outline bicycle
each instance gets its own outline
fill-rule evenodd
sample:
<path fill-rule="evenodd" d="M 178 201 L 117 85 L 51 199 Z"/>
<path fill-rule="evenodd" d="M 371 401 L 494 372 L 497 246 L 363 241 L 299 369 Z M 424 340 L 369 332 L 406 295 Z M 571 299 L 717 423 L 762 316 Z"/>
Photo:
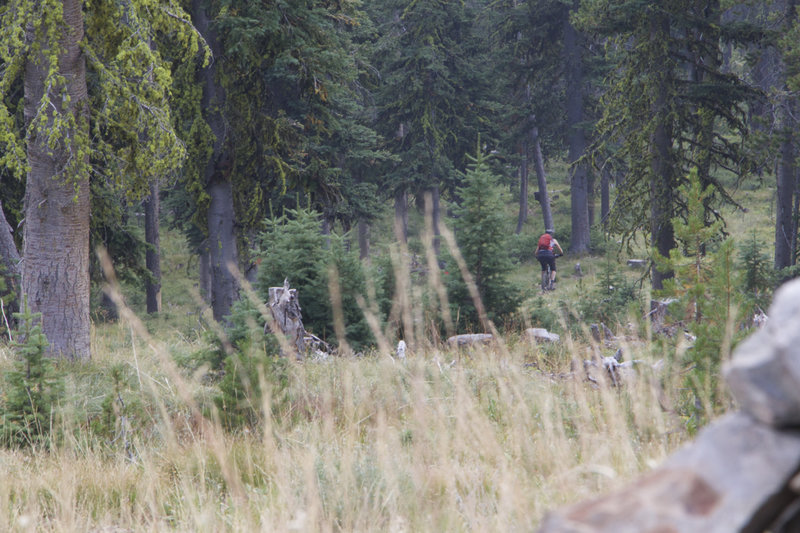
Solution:
<path fill-rule="evenodd" d="M 542 271 L 542 275 L 541 284 L 542 291 L 551 291 L 555 289 L 555 284 L 552 278 L 551 272 L 551 268 L 549 264 L 547 264 L 545 269 Z M 554 256 L 555 258 L 563 256 L 563 254 L 555 253 Z"/>

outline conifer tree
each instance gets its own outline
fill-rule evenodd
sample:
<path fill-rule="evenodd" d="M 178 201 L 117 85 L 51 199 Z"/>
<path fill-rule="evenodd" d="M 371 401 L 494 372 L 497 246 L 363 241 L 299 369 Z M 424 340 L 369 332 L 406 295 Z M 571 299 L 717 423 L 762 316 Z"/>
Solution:
<path fill-rule="evenodd" d="M 507 246 L 510 222 L 504 215 L 504 200 L 498 185 L 498 178 L 490 170 L 488 157 L 479 147 L 475 156 L 468 155 L 470 162 L 468 169 L 462 179 L 462 185 L 456 190 L 461 202 L 455 210 L 458 247 L 465 261 L 490 320 L 505 317 L 515 311 L 519 302 L 518 293 L 511 285 L 507 277 L 512 265 Z M 449 284 L 449 301 L 461 320 L 460 326 L 474 327 L 483 325 L 477 310 L 463 279 L 458 276 L 451 276 Z"/>

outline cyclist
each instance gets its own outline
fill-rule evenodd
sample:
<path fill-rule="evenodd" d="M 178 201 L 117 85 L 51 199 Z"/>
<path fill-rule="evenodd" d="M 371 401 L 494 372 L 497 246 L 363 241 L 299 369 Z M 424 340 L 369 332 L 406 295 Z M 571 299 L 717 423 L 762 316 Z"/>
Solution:
<path fill-rule="evenodd" d="M 553 229 L 547 229 L 545 233 L 539 238 L 537 249 L 535 255 L 541 264 L 542 272 L 546 271 L 549 264 L 551 271 L 551 286 L 554 290 L 556 279 L 556 263 L 555 261 L 556 255 L 553 248 L 557 248 L 559 255 L 563 255 L 563 251 L 555 238 Z"/>

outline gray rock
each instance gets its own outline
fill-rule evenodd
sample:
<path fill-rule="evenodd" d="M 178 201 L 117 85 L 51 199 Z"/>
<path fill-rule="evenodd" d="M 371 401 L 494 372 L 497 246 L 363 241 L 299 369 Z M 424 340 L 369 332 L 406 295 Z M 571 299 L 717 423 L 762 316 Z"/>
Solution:
<path fill-rule="evenodd" d="M 459 347 L 477 344 L 485 344 L 491 342 L 494 337 L 490 334 L 463 334 L 449 337 L 447 340 L 448 344 L 454 347 Z"/>
<path fill-rule="evenodd" d="M 800 426 L 800 279 L 786 284 L 777 292 L 769 313 L 770 319 L 764 326 L 737 347 L 731 361 L 724 369 L 725 376 L 740 409 L 758 420 L 776 427 L 791 427 Z"/>
<path fill-rule="evenodd" d="M 760 532 L 768 528 L 792 499 L 789 484 L 800 464 L 800 432 L 774 430 L 741 413 L 734 413 L 723 418 L 701 431 L 696 440 L 675 453 L 659 468 L 644 475 L 623 489 L 598 498 L 570 506 L 545 517 L 539 533 L 624 533 L 657 532 L 666 533 L 701 532 L 705 533 Z"/>
<path fill-rule="evenodd" d="M 560 335 L 550 332 L 544 328 L 529 328 L 525 330 L 526 336 L 531 339 L 537 342 L 551 342 L 555 343 L 560 341 Z"/>

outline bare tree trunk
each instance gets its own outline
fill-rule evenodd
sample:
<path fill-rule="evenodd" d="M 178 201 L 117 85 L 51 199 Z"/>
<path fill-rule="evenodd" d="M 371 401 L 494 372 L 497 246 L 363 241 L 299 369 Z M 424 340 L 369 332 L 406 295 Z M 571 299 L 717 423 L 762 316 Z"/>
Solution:
<path fill-rule="evenodd" d="M 160 257 L 160 230 L 159 226 L 160 214 L 159 183 L 155 179 L 150 185 L 150 195 L 145 202 L 145 239 L 149 246 L 146 252 L 146 265 L 151 277 L 146 283 L 146 301 L 147 313 L 157 313 L 161 311 L 161 280 Z"/>
<path fill-rule="evenodd" d="M 674 202 L 673 193 L 673 169 L 671 163 L 670 151 L 672 142 L 667 122 L 667 83 L 659 83 L 655 100 L 652 105 L 652 115 L 658 117 L 651 141 L 651 163 L 650 192 L 651 214 L 650 218 L 651 232 L 651 244 L 661 256 L 668 257 L 670 251 L 675 247 L 674 232 L 671 220 L 673 215 Z M 669 34 L 669 21 L 663 17 L 651 21 L 651 39 L 658 43 L 663 41 L 663 36 Z M 672 278 L 674 274 L 670 271 L 663 272 L 653 266 L 651 274 L 652 289 L 661 290 L 665 279 Z"/>
<path fill-rule="evenodd" d="M 90 323 L 89 234 L 90 199 L 87 155 L 77 153 L 76 138 L 79 132 L 73 131 L 54 146 L 49 146 L 43 130 L 28 137 L 27 148 L 29 168 L 25 198 L 25 216 L 22 273 L 22 289 L 31 311 L 42 313 L 42 327 L 49 344 L 47 355 L 82 360 L 91 358 Z M 44 119 L 51 125 L 57 116 L 73 115 L 81 134 L 88 135 L 86 69 L 80 45 L 84 35 L 81 0 L 63 0 L 63 26 L 58 50 L 52 50 L 45 41 L 42 51 L 27 58 L 24 75 L 25 121 L 28 126 L 44 112 Z M 45 78 L 48 70 L 46 56 L 51 53 L 58 55 L 58 69 L 65 86 L 45 87 Z M 81 174 L 64 175 L 65 166 L 81 157 Z M 51 106 L 41 107 L 42 98 L 49 95 Z M 42 39 L 41 35 L 30 34 L 29 39 Z"/>
<path fill-rule="evenodd" d="M 578 161 L 585 154 L 586 146 L 585 133 L 583 129 L 583 71 L 581 61 L 580 37 L 570 22 L 567 15 L 564 22 L 564 46 L 567 75 L 566 91 L 567 107 L 567 122 L 569 142 L 568 158 L 571 174 L 571 228 L 570 251 L 579 254 L 588 253 L 590 242 L 589 201 L 589 182 L 587 164 Z"/>
<path fill-rule="evenodd" d="M 608 220 L 610 212 L 610 172 L 607 166 L 604 166 L 601 172 L 601 220 L 604 230 L 607 229 Z"/>
<path fill-rule="evenodd" d="M 0 294 L 3 299 L 3 308 L 6 314 L 6 318 L 10 319 L 13 313 L 19 310 L 18 300 L 19 296 L 20 258 L 16 244 L 13 238 L 13 231 L 6 219 L 2 207 L 2 203 L 0 203 L 0 274 L 5 282 L 6 297 Z"/>
<path fill-rule="evenodd" d="M 775 246 L 774 265 L 775 269 L 781 269 L 792 265 L 794 252 L 792 247 L 794 227 L 792 216 L 793 199 L 797 172 L 795 160 L 796 154 L 794 139 L 796 105 L 785 89 L 784 94 L 778 106 L 778 117 L 780 141 L 780 157 L 776 174 L 777 186 L 776 218 L 775 227 Z M 795 19 L 795 0 L 791 0 L 786 3 L 787 28 Z M 784 87 L 787 77 L 785 63 L 782 72 Z"/>
<path fill-rule="evenodd" d="M 438 257 L 440 253 L 440 218 L 441 214 L 440 199 L 440 190 L 438 185 L 429 188 L 429 192 L 431 196 L 432 215 L 433 237 L 433 246 L 435 254 Z"/>
<path fill-rule="evenodd" d="M 530 133 L 533 146 L 535 167 L 537 176 L 539 193 L 539 200 L 542 210 L 545 229 L 554 229 L 549 197 L 547 190 L 547 183 L 542 153 L 539 138 L 538 127 L 534 124 L 531 129 Z"/>
<path fill-rule="evenodd" d="M 207 189 L 211 196 L 211 201 L 208 212 L 209 238 L 209 259 L 211 279 L 211 306 L 215 320 L 222 321 L 228 317 L 232 306 L 238 297 L 239 285 L 234 273 L 230 271 L 230 267 L 238 267 L 237 238 L 234 226 L 234 211 L 232 189 L 231 183 L 226 180 L 214 180 Z"/>
<path fill-rule="evenodd" d="M 395 229 L 396 237 L 403 242 L 407 242 L 408 234 L 408 201 L 406 191 L 403 187 L 395 192 L 394 202 L 395 214 Z"/>
<path fill-rule="evenodd" d="M 233 189 L 230 179 L 233 163 L 227 136 L 227 127 L 223 113 L 226 98 L 224 90 L 217 78 L 216 62 L 221 61 L 222 57 L 217 36 L 213 30 L 201 0 L 192 0 L 192 16 L 197 28 L 208 44 L 215 58 L 215 63 L 203 70 L 202 76 L 203 92 L 203 107 L 207 112 L 206 119 L 213 134 L 213 151 L 204 171 L 206 190 L 210 197 L 210 204 L 208 210 L 209 268 L 211 287 L 211 304 L 215 320 L 222 321 L 230 314 L 231 306 L 238 297 L 238 281 L 228 267 L 238 265 L 237 235 L 234 221 L 235 213 L 233 197 Z"/>
<path fill-rule="evenodd" d="M 519 168 L 520 184 L 520 188 L 519 209 L 517 225 L 515 232 L 516 234 L 520 234 L 524 224 L 527 220 L 528 204 L 528 156 L 528 142 L 521 142 L 521 159 Z"/>

